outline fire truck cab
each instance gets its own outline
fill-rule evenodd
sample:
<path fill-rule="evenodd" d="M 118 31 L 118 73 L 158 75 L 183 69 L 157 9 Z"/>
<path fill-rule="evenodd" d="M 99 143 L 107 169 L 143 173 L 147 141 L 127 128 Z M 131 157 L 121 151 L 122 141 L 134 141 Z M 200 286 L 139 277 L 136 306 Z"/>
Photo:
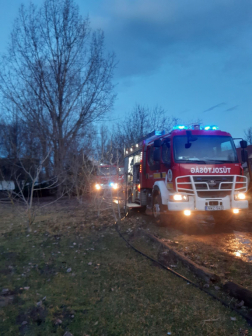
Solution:
<path fill-rule="evenodd" d="M 97 169 L 97 175 L 96 173 L 94 184 L 96 191 L 108 190 L 111 189 L 112 191 L 120 189 L 123 183 L 124 179 L 124 168 L 122 167 L 117 167 L 116 165 L 100 164 Z"/>
<path fill-rule="evenodd" d="M 189 216 L 194 213 L 201 212 L 213 215 L 216 222 L 222 223 L 225 218 L 229 218 L 243 210 L 248 208 L 247 193 L 247 178 L 243 173 L 243 168 L 238 159 L 234 142 L 230 134 L 219 130 L 216 126 L 207 126 L 195 125 L 188 127 L 179 124 L 169 133 L 154 131 L 130 148 L 125 149 L 124 165 L 125 175 L 125 207 L 131 208 L 136 207 L 146 207 L 151 210 L 155 218 L 159 219 L 164 215 L 172 214 Z M 246 149 L 246 141 L 241 141 L 241 147 Z"/>

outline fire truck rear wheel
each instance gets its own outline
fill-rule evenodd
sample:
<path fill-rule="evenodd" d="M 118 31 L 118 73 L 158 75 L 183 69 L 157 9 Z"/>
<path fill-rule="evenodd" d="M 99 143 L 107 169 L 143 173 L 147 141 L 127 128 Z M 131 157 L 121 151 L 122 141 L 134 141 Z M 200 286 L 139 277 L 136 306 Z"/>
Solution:
<path fill-rule="evenodd" d="M 130 209 L 131 208 L 127 207 L 127 205 L 124 205 L 124 215 L 126 216 L 130 216 L 131 212 L 130 213 Z"/>
<path fill-rule="evenodd" d="M 128 203 L 132 203 L 132 192 L 130 188 L 128 191 Z"/>
<path fill-rule="evenodd" d="M 164 207 L 162 203 L 160 194 L 154 196 L 152 212 L 153 212 L 153 214 L 156 224 L 161 226 L 165 224 L 165 221 L 166 217 L 164 213 Z"/>

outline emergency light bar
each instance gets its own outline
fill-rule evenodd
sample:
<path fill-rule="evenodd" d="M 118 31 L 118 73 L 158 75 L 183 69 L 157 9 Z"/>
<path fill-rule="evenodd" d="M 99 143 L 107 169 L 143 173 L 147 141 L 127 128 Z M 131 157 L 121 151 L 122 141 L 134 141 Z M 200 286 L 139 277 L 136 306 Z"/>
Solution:
<path fill-rule="evenodd" d="M 217 126 L 213 125 L 211 126 L 206 126 L 205 125 L 204 130 L 218 130 L 219 128 Z"/>
<path fill-rule="evenodd" d="M 188 129 L 188 127 L 184 125 L 177 125 L 173 127 L 173 130 L 181 130 Z"/>
<path fill-rule="evenodd" d="M 173 127 L 173 130 L 185 130 L 189 129 L 196 130 L 217 130 L 220 128 L 215 125 L 200 126 L 199 124 L 194 124 L 196 125 L 192 125 L 188 127 L 189 126 L 181 125 L 177 125 Z"/>

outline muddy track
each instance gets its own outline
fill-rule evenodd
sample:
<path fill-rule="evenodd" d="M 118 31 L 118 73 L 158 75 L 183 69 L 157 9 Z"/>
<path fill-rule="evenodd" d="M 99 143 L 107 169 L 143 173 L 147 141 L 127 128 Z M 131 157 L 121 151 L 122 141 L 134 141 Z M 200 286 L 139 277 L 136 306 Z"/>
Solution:
<path fill-rule="evenodd" d="M 233 281 L 251 290 L 252 290 L 252 284 L 251 280 L 252 274 L 252 210 L 234 220 L 231 225 L 215 226 L 212 216 L 197 215 L 193 218 L 189 220 L 185 219 L 176 223 L 167 221 L 163 226 L 157 226 L 152 216 L 141 213 L 135 210 L 131 212 L 129 219 L 133 223 L 159 238 L 173 245 L 176 250 L 183 254 L 194 262 L 213 271 L 227 281 Z"/>

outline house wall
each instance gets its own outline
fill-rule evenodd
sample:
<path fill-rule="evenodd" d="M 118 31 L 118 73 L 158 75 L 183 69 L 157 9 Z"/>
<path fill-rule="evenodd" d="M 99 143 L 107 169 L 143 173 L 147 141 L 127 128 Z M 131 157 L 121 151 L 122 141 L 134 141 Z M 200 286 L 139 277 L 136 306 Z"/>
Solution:
<path fill-rule="evenodd" d="M 0 191 L 7 190 L 13 190 L 15 189 L 15 185 L 13 181 L 0 181 Z"/>

